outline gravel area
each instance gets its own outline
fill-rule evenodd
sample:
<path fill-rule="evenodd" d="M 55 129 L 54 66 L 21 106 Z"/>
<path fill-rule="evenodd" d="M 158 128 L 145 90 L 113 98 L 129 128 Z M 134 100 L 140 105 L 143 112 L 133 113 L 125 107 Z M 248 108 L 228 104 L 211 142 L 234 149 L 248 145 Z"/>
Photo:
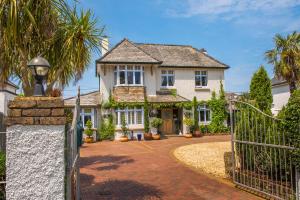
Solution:
<path fill-rule="evenodd" d="M 175 149 L 174 153 L 175 157 L 184 163 L 197 169 L 205 173 L 211 174 L 218 177 L 224 178 L 228 178 L 229 176 L 227 172 L 229 172 L 231 168 L 227 169 L 231 162 L 231 142 L 213 142 L 211 143 L 207 143 L 195 144 L 184 146 L 178 147 L 180 148 Z M 226 165 L 226 170 L 224 169 Z"/>

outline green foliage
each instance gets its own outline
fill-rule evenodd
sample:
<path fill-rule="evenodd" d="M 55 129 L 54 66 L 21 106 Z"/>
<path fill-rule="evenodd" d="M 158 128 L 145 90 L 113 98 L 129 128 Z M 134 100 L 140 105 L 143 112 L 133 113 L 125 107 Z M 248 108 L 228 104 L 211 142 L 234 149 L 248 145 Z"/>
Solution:
<path fill-rule="evenodd" d="M 145 133 L 149 133 L 150 130 L 149 125 L 149 104 L 146 96 L 145 95 L 144 110 L 144 129 Z"/>
<path fill-rule="evenodd" d="M 85 132 L 85 134 L 89 137 L 91 137 L 93 135 L 93 131 L 92 128 L 93 124 L 92 124 L 91 120 L 88 120 L 86 123 L 86 127 L 87 127 L 84 132 Z"/>
<path fill-rule="evenodd" d="M 199 117 L 198 108 L 198 104 L 197 99 L 194 95 L 193 102 L 192 101 L 193 105 L 193 111 L 194 121 L 193 119 L 194 124 L 194 128 L 195 130 L 199 130 L 199 122 L 198 115 Z"/>
<path fill-rule="evenodd" d="M 158 128 L 162 125 L 163 121 L 162 119 L 158 118 L 153 118 L 151 121 L 151 127 Z"/>
<path fill-rule="evenodd" d="M 170 91 L 172 96 L 176 97 L 177 93 L 177 89 L 171 89 Z"/>
<path fill-rule="evenodd" d="M 264 67 L 262 65 L 254 74 L 251 81 L 250 88 L 250 99 L 255 101 L 255 106 L 257 106 L 260 110 L 269 114 L 271 114 L 271 108 L 273 99 L 272 96 L 271 85 L 271 81 Z"/>
<path fill-rule="evenodd" d="M 114 139 L 115 129 L 115 124 L 114 124 L 112 115 L 111 115 L 107 118 L 109 119 L 102 119 L 100 123 L 100 126 L 98 131 L 100 135 L 100 139 L 103 140 L 110 140 Z"/>
<path fill-rule="evenodd" d="M 209 125 L 208 126 L 208 131 L 211 133 L 221 133 L 228 132 L 228 128 L 224 125 L 224 121 L 227 119 L 226 102 L 225 98 L 225 94 L 222 82 L 221 83 L 220 85 L 219 98 L 216 97 L 216 95 L 215 91 L 212 92 L 212 96 L 211 100 L 208 101 L 208 105 L 212 113 L 211 114 L 211 121 Z"/>
<path fill-rule="evenodd" d="M 297 149 L 292 152 L 292 160 L 293 164 L 299 168 L 300 168 L 300 90 L 295 90 L 291 96 L 284 110 L 283 119 L 283 130 L 286 132 L 288 140 L 292 146 L 296 148 Z"/>
<path fill-rule="evenodd" d="M 183 123 L 187 126 L 188 130 L 188 132 L 192 133 L 194 129 L 194 124 L 195 124 L 193 119 L 189 117 L 185 117 L 183 120 Z"/>
<path fill-rule="evenodd" d="M 65 108 L 64 110 L 66 118 L 67 123 L 70 124 L 72 123 L 73 119 L 73 113 L 72 109 L 69 108 Z"/>
<path fill-rule="evenodd" d="M 121 128 L 123 136 L 127 136 L 128 134 L 128 129 L 125 117 L 125 115 L 123 115 L 121 119 Z"/>
<path fill-rule="evenodd" d="M 1 177 L 5 176 L 6 164 L 5 166 L 6 160 L 6 156 L 4 152 L 0 152 L 0 177 Z"/>
<path fill-rule="evenodd" d="M 299 71 L 300 67 L 299 57 L 300 53 L 300 36 L 299 32 L 294 32 L 289 34 L 285 37 L 278 34 L 275 35 L 274 40 L 274 49 L 269 50 L 264 54 L 269 63 L 274 64 L 274 70 L 276 77 L 281 78 L 285 80 L 289 83 L 290 91 L 291 94 L 298 87 L 296 87 L 300 82 L 300 75 Z"/>
<path fill-rule="evenodd" d="M 55 83 L 59 83 L 63 86 L 67 85 L 72 81 L 76 81 L 80 78 L 87 68 L 92 56 L 92 52 L 100 50 L 99 45 L 104 33 L 104 28 L 98 28 L 98 23 L 91 10 L 78 10 L 78 6 L 71 6 L 67 0 L 46 0 L 32 1 L 2 0 L 0 6 L 0 40 L 1 48 L 6 50 L 0 50 L 0 64 L 1 68 L 0 79 L 5 80 L 12 76 L 20 78 L 25 96 L 32 95 L 34 88 L 34 79 L 27 66 L 28 60 L 40 55 L 46 58 L 51 65 L 46 81 L 47 87 L 47 93 L 49 94 Z"/>

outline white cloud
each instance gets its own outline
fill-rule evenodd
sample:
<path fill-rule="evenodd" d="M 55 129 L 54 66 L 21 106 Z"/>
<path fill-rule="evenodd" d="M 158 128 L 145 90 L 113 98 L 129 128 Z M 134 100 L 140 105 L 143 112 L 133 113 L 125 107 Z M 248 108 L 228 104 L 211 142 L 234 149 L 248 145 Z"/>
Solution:
<path fill-rule="evenodd" d="M 300 5 L 300 0 L 212 0 L 184 0 L 187 9 L 182 11 L 178 9 L 172 10 L 179 15 L 188 17 L 196 15 L 233 15 L 231 14 L 238 15 L 244 12 L 252 11 L 265 12 L 270 13 L 280 11 L 283 9 L 292 8 Z"/>

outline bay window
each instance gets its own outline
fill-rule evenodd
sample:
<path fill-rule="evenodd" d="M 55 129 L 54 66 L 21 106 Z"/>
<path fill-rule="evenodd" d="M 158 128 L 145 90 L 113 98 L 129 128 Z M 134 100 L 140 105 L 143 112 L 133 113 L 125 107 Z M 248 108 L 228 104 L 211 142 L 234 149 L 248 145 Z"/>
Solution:
<path fill-rule="evenodd" d="M 161 73 L 161 86 L 164 87 L 170 87 L 174 86 L 174 71 L 172 70 L 162 70 Z"/>
<path fill-rule="evenodd" d="M 209 107 L 206 105 L 200 105 L 198 109 L 199 113 L 199 122 L 202 123 L 206 123 L 210 122 L 211 118 L 211 113 Z"/>
<path fill-rule="evenodd" d="M 195 86 L 198 87 L 203 87 L 207 86 L 208 79 L 207 78 L 207 71 L 195 71 Z"/>
<path fill-rule="evenodd" d="M 114 85 L 143 85 L 143 77 L 144 79 L 143 67 L 141 66 L 136 66 L 118 65 L 120 66 L 115 66 L 114 75 Z"/>
<path fill-rule="evenodd" d="M 122 123 L 122 119 L 124 116 L 127 125 L 139 125 L 143 124 L 143 108 L 141 107 L 133 107 L 135 108 L 131 108 L 117 109 L 116 112 L 116 123 L 117 125 L 121 125 Z"/>

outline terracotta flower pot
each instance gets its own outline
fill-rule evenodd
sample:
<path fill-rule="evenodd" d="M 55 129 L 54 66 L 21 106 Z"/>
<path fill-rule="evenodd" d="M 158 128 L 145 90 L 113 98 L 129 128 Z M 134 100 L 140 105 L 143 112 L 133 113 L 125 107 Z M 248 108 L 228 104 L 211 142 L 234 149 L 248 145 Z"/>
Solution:
<path fill-rule="evenodd" d="M 201 137 L 201 132 L 199 131 L 195 131 L 193 135 L 195 137 Z"/>
<path fill-rule="evenodd" d="M 192 138 L 194 136 L 192 134 L 188 133 L 183 136 L 186 138 Z"/>
<path fill-rule="evenodd" d="M 93 143 L 94 142 L 94 138 L 92 137 L 86 137 L 85 140 L 86 143 Z"/>
<path fill-rule="evenodd" d="M 124 136 L 120 137 L 120 142 L 128 142 L 128 137 L 127 136 Z"/>
<path fill-rule="evenodd" d="M 147 140 L 152 140 L 152 133 L 144 133 L 144 139 Z"/>
<path fill-rule="evenodd" d="M 160 140 L 160 135 L 158 134 L 154 134 L 156 135 L 152 135 L 153 140 Z"/>

